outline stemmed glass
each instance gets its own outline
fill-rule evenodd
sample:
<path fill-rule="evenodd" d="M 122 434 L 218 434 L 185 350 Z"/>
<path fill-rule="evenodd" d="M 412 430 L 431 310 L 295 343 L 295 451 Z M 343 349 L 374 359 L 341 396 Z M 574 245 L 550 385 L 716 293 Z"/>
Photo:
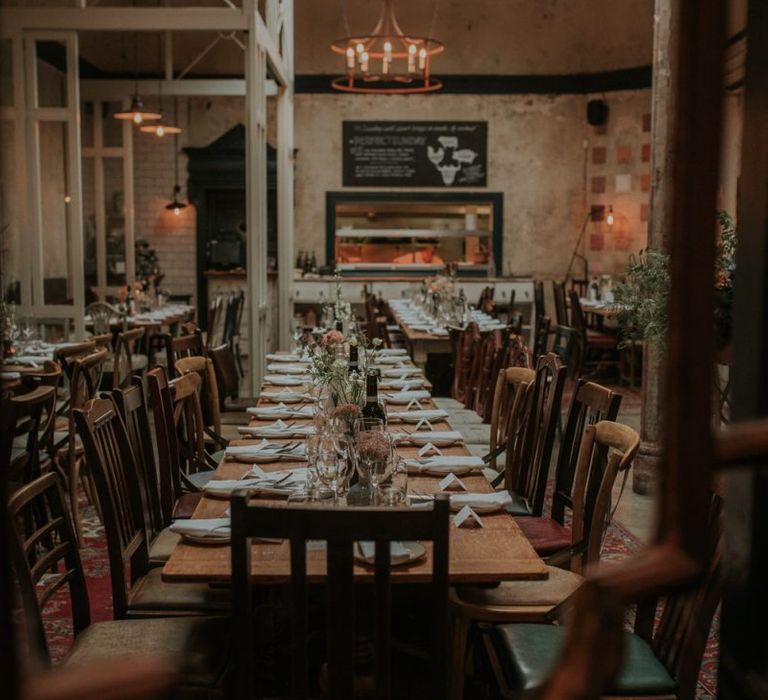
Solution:
<path fill-rule="evenodd" d="M 363 418 L 358 421 L 358 428 L 356 442 L 356 457 L 358 471 L 362 479 L 369 481 L 375 494 L 377 492 L 379 485 L 389 477 L 393 467 L 393 443 L 390 435 L 385 429 L 384 422 L 379 419 L 369 419 Z"/>
<path fill-rule="evenodd" d="M 406 461 L 395 453 L 392 458 L 393 464 L 390 481 L 380 488 L 378 494 L 383 504 L 389 506 L 397 506 L 402 505 L 406 502 L 408 474 Z"/>
<path fill-rule="evenodd" d="M 321 439 L 315 465 L 319 479 L 332 491 L 334 504 L 338 503 L 338 498 L 346 493 L 349 473 L 348 463 L 346 452 L 338 449 L 332 436 L 327 436 Z"/>

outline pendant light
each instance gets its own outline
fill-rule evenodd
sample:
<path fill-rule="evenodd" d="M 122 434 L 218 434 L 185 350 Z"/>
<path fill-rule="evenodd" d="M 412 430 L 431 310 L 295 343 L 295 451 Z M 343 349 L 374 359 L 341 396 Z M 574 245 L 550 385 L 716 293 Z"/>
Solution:
<path fill-rule="evenodd" d="M 134 52 L 135 84 L 134 93 L 131 98 L 131 103 L 128 111 L 123 111 L 113 114 L 114 118 L 120 120 L 131 120 L 134 124 L 139 125 L 146 121 L 159 120 L 162 116 L 161 114 L 144 109 L 143 101 L 138 90 L 138 33 L 136 33 L 134 48 Z"/>
<path fill-rule="evenodd" d="M 166 123 L 163 112 L 162 77 L 158 82 L 159 112 L 160 114 L 159 121 L 149 124 L 143 124 L 140 128 L 140 132 L 153 134 L 159 138 L 169 135 L 181 133 L 181 129 L 173 124 Z M 160 36 L 158 33 L 158 59 L 161 55 Z"/>
<path fill-rule="evenodd" d="M 181 188 L 178 182 L 178 133 L 182 130 L 178 129 L 173 133 L 174 147 L 174 185 L 171 200 L 165 207 L 166 210 L 172 211 L 177 216 L 181 215 L 181 210 L 187 207 L 187 204 L 180 200 Z M 177 121 L 177 101 L 174 97 L 174 121 Z"/>

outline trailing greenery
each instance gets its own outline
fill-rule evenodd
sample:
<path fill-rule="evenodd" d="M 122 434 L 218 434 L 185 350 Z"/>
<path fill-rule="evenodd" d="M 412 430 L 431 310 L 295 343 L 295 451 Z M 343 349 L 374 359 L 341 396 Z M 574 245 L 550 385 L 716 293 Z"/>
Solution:
<path fill-rule="evenodd" d="M 670 291 L 669 256 L 663 252 L 651 248 L 629 257 L 625 281 L 614 287 L 614 302 L 617 310 L 622 347 L 635 342 L 648 341 L 664 347 L 666 339 L 668 319 L 668 304 Z M 717 211 L 717 219 L 721 231 L 718 237 L 714 280 L 716 300 L 714 316 L 714 326 L 718 348 L 723 348 L 730 343 L 732 328 L 732 308 L 737 234 L 732 217 L 726 211 Z"/>

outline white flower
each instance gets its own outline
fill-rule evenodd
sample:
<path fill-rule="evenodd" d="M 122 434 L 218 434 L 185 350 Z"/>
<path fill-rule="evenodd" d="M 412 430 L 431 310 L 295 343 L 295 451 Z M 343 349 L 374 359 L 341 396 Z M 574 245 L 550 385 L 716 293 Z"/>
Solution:
<path fill-rule="evenodd" d="M 336 368 L 340 369 L 348 367 L 347 366 L 347 361 L 344 359 L 336 359 L 333 364 Z"/>
<path fill-rule="evenodd" d="M 381 345 L 382 343 L 382 339 L 380 338 L 374 338 L 372 341 L 372 345 L 375 347 L 377 347 Z"/>
<path fill-rule="evenodd" d="M 358 341 L 356 336 L 351 336 L 348 341 L 350 346 L 356 347 L 358 345 Z"/>

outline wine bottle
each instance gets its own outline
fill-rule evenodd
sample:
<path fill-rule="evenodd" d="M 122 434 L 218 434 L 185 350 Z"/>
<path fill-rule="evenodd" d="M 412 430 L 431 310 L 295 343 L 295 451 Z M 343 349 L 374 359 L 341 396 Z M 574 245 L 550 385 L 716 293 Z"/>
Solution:
<path fill-rule="evenodd" d="M 343 332 L 343 322 L 339 319 L 338 318 L 335 322 L 335 330 L 339 332 Z"/>
<path fill-rule="evenodd" d="M 362 411 L 362 416 L 364 420 L 382 420 L 386 425 L 386 415 L 383 407 L 378 398 L 378 371 L 372 371 L 367 374 L 366 381 L 366 403 Z"/>
<path fill-rule="evenodd" d="M 359 368 L 359 364 L 358 345 L 350 345 L 349 351 L 349 355 L 348 372 L 350 375 L 355 372 L 358 372 Z"/>

